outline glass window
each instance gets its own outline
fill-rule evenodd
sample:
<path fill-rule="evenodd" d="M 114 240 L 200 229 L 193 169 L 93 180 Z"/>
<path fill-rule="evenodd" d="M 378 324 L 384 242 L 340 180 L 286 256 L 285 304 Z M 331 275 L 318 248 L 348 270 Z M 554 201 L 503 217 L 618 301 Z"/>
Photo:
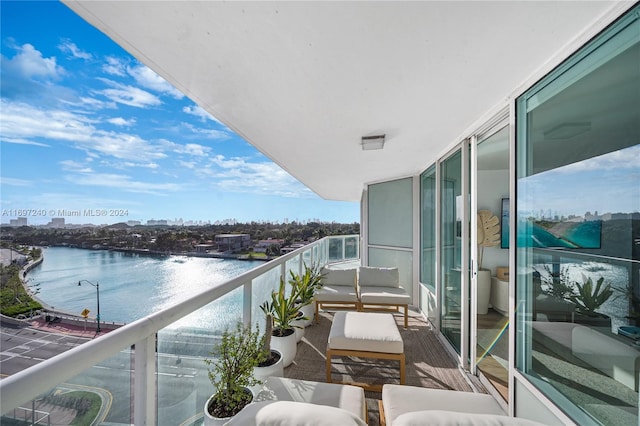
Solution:
<path fill-rule="evenodd" d="M 420 233 L 421 237 L 420 247 L 421 251 L 420 268 L 420 308 L 432 323 L 437 323 L 436 278 L 436 210 L 437 206 L 436 193 L 436 168 L 434 164 L 422 174 L 420 178 Z"/>
<path fill-rule="evenodd" d="M 459 150 L 441 163 L 441 221 L 441 244 L 440 255 L 441 263 L 441 281 L 442 285 L 441 298 L 441 331 L 459 354 L 461 349 L 462 287 L 462 221 L 463 217 L 462 182 L 462 154 Z"/>
<path fill-rule="evenodd" d="M 368 191 L 369 244 L 374 245 L 412 248 L 412 210 L 413 206 L 412 183 L 412 178 L 406 178 L 393 181 L 370 185 Z"/>
<path fill-rule="evenodd" d="M 579 424 L 638 424 L 638 391 L 640 374 L 640 201 L 640 7 L 636 7 L 517 100 L 517 183 L 516 214 L 517 368 L 549 398 Z"/>
<path fill-rule="evenodd" d="M 436 170 L 434 165 L 421 175 L 420 185 L 421 197 L 421 254 L 420 281 L 428 287 L 430 291 L 435 292 L 436 272 L 435 268 L 436 264 Z"/>

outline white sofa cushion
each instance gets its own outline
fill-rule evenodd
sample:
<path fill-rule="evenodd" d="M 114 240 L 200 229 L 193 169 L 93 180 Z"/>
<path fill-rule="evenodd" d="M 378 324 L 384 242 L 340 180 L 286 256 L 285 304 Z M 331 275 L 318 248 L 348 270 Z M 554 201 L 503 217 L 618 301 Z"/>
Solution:
<path fill-rule="evenodd" d="M 394 353 L 399 354 L 404 352 L 403 341 L 394 318 L 391 314 L 383 313 L 353 312 L 337 312 L 334 316 L 327 344 L 329 349 L 337 349 L 373 352 Z"/>
<path fill-rule="evenodd" d="M 403 288 L 391 287 L 380 287 L 372 286 L 370 287 L 362 287 L 360 293 L 360 302 L 367 304 L 373 304 L 377 303 L 386 304 L 396 304 L 400 305 L 405 304 L 409 304 L 411 298 Z"/>
<path fill-rule="evenodd" d="M 317 291 L 314 297 L 316 301 L 323 302 L 344 302 L 353 303 L 358 302 L 358 295 L 353 285 L 352 286 L 324 285 L 321 289 Z"/>
<path fill-rule="evenodd" d="M 360 266 L 358 270 L 358 283 L 359 287 L 368 286 L 395 287 L 399 287 L 399 275 L 398 268 L 386 268 L 378 267 Z"/>
<path fill-rule="evenodd" d="M 483 414 L 438 410 L 422 410 L 424 411 L 411 412 L 400 415 L 390 426 L 467 426 L 471 425 L 476 426 L 539 426 L 539 423 L 524 419 L 493 414 Z"/>
<path fill-rule="evenodd" d="M 321 282 L 325 285 L 352 286 L 355 290 L 356 285 L 357 275 L 357 268 L 345 269 L 333 269 L 325 267 L 321 270 L 322 277 Z"/>
<path fill-rule="evenodd" d="M 405 413 L 426 410 L 440 410 L 464 412 L 471 412 L 481 414 L 507 415 L 498 403 L 491 395 L 485 394 L 439 389 L 433 389 L 410 386 L 384 384 L 382 391 L 382 398 L 387 425 L 393 425 L 396 418 Z"/>
<path fill-rule="evenodd" d="M 349 412 L 340 408 L 303 402 L 285 401 L 266 401 L 262 402 L 251 403 L 224 425 L 231 426 L 334 426 L 338 425 L 351 426 L 367 426 L 363 420 Z"/>
<path fill-rule="evenodd" d="M 351 385 L 337 384 L 278 377 L 271 376 L 265 380 L 260 391 L 254 395 L 254 402 L 269 401 L 278 400 L 304 402 L 319 405 L 336 407 L 347 411 L 366 420 L 366 405 L 365 394 L 363 388 Z"/>

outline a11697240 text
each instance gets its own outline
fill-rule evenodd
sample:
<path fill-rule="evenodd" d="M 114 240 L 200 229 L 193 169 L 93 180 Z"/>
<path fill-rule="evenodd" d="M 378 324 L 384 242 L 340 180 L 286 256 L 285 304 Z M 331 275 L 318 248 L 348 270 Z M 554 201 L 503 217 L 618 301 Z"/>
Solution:
<path fill-rule="evenodd" d="M 2 216 L 5 217 L 125 217 L 129 215 L 128 209 L 97 208 L 77 209 L 49 209 L 12 208 L 8 209 L 2 209 Z"/>

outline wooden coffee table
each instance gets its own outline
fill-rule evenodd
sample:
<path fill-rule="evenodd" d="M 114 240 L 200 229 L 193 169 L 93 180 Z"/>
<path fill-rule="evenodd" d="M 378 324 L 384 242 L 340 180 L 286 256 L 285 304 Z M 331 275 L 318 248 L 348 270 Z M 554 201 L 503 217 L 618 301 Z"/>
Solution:
<path fill-rule="evenodd" d="M 337 312 L 334 316 L 327 344 L 326 361 L 326 368 L 327 382 L 332 384 L 331 369 L 333 356 L 343 356 L 380 359 L 398 360 L 400 364 L 400 384 L 405 384 L 405 358 L 403 341 L 394 318 L 392 314 L 386 313 L 352 312 Z M 363 387 L 368 390 L 381 391 L 382 385 L 348 382 L 348 384 L 353 384 Z"/>

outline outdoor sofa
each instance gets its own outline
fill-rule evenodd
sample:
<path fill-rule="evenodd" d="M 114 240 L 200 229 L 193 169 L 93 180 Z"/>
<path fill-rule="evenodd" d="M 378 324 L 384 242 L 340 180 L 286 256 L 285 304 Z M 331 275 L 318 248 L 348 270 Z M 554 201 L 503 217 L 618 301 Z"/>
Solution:
<path fill-rule="evenodd" d="M 382 396 L 380 420 L 382 425 L 391 426 L 418 426 L 457 425 L 509 426 L 541 426 L 540 423 L 520 418 L 509 417 L 498 403 L 491 395 L 478 393 L 397 385 L 385 384 L 382 389 Z"/>
<path fill-rule="evenodd" d="M 322 289 L 315 295 L 316 321 L 317 323 L 319 310 L 324 307 L 341 308 L 352 308 L 359 311 L 372 310 L 391 310 L 399 313 L 401 306 L 404 310 L 404 328 L 408 327 L 408 305 L 411 298 L 405 289 L 400 285 L 398 268 L 392 268 L 361 266 L 357 268 L 341 269 L 323 268 Z"/>
<path fill-rule="evenodd" d="M 280 377 L 268 377 L 264 383 L 260 391 L 255 394 L 254 401 L 243 409 L 226 424 L 230 426 L 236 425 L 245 426 L 282 426 L 287 425 L 306 426 L 367 426 L 367 410 L 364 390 L 358 386 L 326 383 Z"/>

